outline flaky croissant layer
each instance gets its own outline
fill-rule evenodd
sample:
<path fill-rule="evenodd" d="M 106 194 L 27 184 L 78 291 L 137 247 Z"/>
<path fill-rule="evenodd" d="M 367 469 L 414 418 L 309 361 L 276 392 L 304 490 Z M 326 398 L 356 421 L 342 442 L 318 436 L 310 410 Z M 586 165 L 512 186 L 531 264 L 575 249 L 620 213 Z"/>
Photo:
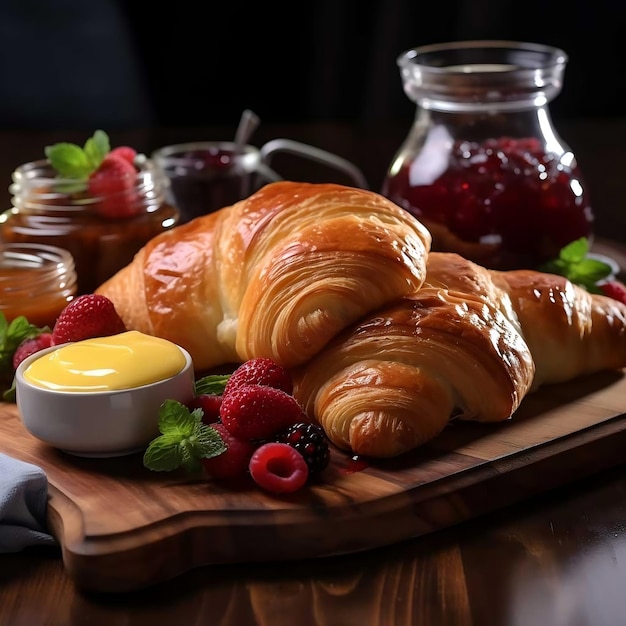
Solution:
<path fill-rule="evenodd" d="M 531 271 L 491 272 L 457 255 L 430 252 L 425 283 L 417 292 L 368 315 L 336 337 L 314 358 L 295 370 L 295 395 L 338 447 L 356 454 L 379 458 L 398 456 L 436 437 L 453 418 L 494 422 L 510 419 L 526 395 L 543 384 L 560 382 L 600 370 L 626 368 L 626 306 L 607 297 L 593 295 L 558 276 Z"/>
<path fill-rule="evenodd" d="M 304 362 L 317 353 L 333 336 L 365 314 L 418 289 L 425 281 L 427 256 L 431 242 L 429 232 L 407 212 L 375 192 L 332 184 L 281 182 L 269 184 L 245 200 L 162 233 L 147 244 L 128 265 L 96 290 L 111 299 L 127 327 L 171 340 L 190 351 L 197 369 L 202 370 L 263 355 L 290 367 Z"/>

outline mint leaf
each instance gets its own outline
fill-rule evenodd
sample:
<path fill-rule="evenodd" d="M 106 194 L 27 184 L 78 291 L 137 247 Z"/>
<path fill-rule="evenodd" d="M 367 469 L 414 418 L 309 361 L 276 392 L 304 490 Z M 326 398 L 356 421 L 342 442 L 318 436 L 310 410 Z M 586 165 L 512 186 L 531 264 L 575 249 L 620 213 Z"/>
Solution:
<path fill-rule="evenodd" d="M 61 178 L 75 179 L 82 181 L 87 179 L 91 173 L 97 169 L 111 149 L 108 136 L 103 130 L 97 130 L 92 137 L 88 138 L 83 148 L 76 144 L 67 142 L 62 142 L 45 147 L 44 151 L 52 166 Z"/>
<path fill-rule="evenodd" d="M 85 142 L 84 151 L 88 160 L 94 172 L 99 167 L 105 157 L 111 150 L 109 138 L 105 132 L 101 130 L 97 130 L 92 137 Z"/>
<path fill-rule="evenodd" d="M 146 468 L 155 471 L 171 471 L 181 467 L 189 472 L 196 472 L 202 469 L 201 459 L 215 456 L 224 452 L 226 447 L 218 431 L 202 422 L 202 412 L 198 410 L 191 411 L 185 406 L 176 400 L 167 400 L 160 406 L 159 417 L 159 430 L 163 433 L 149 444 L 144 454 L 143 463 Z"/>
<path fill-rule="evenodd" d="M 16 389 L 15 376 L 10 388 L 6 390 L 2 393 L 2 397 L 5 402 L 14 403 L 16 402 Z"/>
<path fill-rule="evenodd" d="M 149 445 L 144 454 L 143 461 L 144 466 L 149 469 L 155 471 L 170 471 L 176 469 L 181 465 L 183 458 L 182 450 L 179 446 L 180 439 L 174 435 L 161 435 L 152 441 Z"/>
<path fill-rule="evenodd" d="M 0 310 L 0 388 L 5 399 L 12 398 L 11 389 L 13 385 L 8 389 L 1 389 L 12 380 L 14 376 L 13 359 L 15 351 L 24 340 L 36 337 L 45 332 L 51 332 L 48 327 L 40 328 L 29 322 L 25 316 L 18 316 L 9 323 L 4 313 Z"/>
<path fill-rule="evenodd" d="M 81 180 L 86 179 L 92 170 L 92 166 L 84 150 L 79 145 L 68 143 L 59 143 L 45 148 L 45 153 L 51 164 L 61 177 Z"/>
<path fill-rule="evenodd" d="M 199 409 L 190 412 L 188 408 L 176 400 L 166 400 L 162 405 L 160 409 L 158 423 L 160 432 L 166 435 L 176 436 L 180 439 L 194 435 L 196 424 L 201 418 L 201 413 Z"/>
<path fill-rule="evenodd" d="M 587 257 L 590 249 L 589 242 L 586 238 L 579 238 L 566 246 L 559 252 L 559 257 L 539 267 L 539 271 L 557 274 L 565 277 L 573 283 L 583 287 L 592 293 L 602 293 L 597 283 L 611 274 L 612 270 L 611 266 L 599 260 Z"/>
<path fill-rule="evenodd" d="M 195 383 L 195 395 L 209 394 L 220 395 L 223 393 L 227 382 L 231 375 L 209 375 L 199 379 Z"/>
<path fill-rule="evenodd" d="M 570 243 L 560 251 L 559 258 L 565 262 L 574 264 L 583 260 L 589 252 L 589 243 L 587 239 L 583 237 Z"/>

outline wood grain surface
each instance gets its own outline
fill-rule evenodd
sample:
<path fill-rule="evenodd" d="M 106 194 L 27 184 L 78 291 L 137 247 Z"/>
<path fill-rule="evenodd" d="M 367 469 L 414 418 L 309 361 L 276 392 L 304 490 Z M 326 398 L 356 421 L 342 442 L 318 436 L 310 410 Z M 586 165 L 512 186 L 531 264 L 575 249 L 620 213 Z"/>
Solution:
<path fill-rule="evenodd" d="M 15 405 L 0 404 L 0 451 L 42 467 L 49 477 L 49 527 L 61 544 L 65 568 L 79 587 L 106 592 L 129 591 L 165 581 L 194 568 L 208 564 L 290 560 L 358 552 L 387 545 L 447 527 L 621 463 L 626 442 L 626 372 L 610 372 L 547 388 L 527 397 L 514 418 L 498 425 L 454 422 L 428 445 L 401 458 L 362 465 L 337 450 L 321 481 L 296 494 L 277 498 L 248 483 L 226 486 L 178 473 L 154 473 L 143 468 L 141 454 L 114 459 L 88 459 L 69 456 L 36 440 L 22 427 Z"/>

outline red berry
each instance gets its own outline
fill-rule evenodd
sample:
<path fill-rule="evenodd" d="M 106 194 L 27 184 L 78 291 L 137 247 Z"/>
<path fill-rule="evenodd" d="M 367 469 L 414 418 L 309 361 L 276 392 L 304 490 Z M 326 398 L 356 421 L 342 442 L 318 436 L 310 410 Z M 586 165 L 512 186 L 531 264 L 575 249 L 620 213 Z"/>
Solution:
<path fill-rule="evenodd" d="M 221 419 L 225 426 L 233 435 L 242 439 L 253 440 L 262 440 L 269 439 L 292 424 L 307 419 L 301 407 L 294 397 L 282 390 L 262 385 L 252 384 L 241 386 L 224 395 L 220 410 Z"/>
<path fill-rule="evenodd" d="M 113 302 L 103 295 L 93 294 L 84 294 L 73 300 L 63 309 L 55 323 L 52 334 L 52 345 L 58 345 L 63 343 L 79 341 L 90 338 L 109 336 L 121 333 L 127 330 L 122 320 L 115 309 Z"/>
<path fill-rule="evenodd" d="M 108 156 L 118 156 L 125 160 L 130 164 L 134 165 L 134 161 L 137 154 L 136 150 L 128 146 L 121 146 L 115 148 L 110 151 Z"/>
<path fill-rule="evenodd" d="M 250 460 L 255 449 L 255 447 L 251 442 L 239 439 L 235 437 L 225 428 L 223 424 L 217 423 L 211 426 L 217 430 L 226 446 L 226 451 L 212 458 L 205 458 L 201 460 L 203 466 L 205 470 L 210 476 L 220 479 L 226 479 L 235 478 L 243 475 L 247 473 Z"/>
<path fill-rule="evenodd" d="M 52 333 L 45 332 L 35 337 L 23 340 L 17 348 L 13 356 L 13 368 L 16 369 L 21 362 L 28 357 L 45 348 L 52 346 Z"/>
<path fill-rule="evenodd" d="M 121 156 L 109 153 L 103 160 L 99 167 L 90 176 L 88 182 L 89 193 L 99 200 L 94 206 L 98 213 L 107 218 L 119 218 L 130 217 L 137 214 L 139 210 L 135 188 L 137 179 L 137 171 L 133 164 Z"/>
<path fill-rule="evenodd" d="M 197 409 L 201 409 L 203 413 L 202 421 L 206 424 L 212 424 L 218 422 L 220 418 L 220 408 L 223 396 L 215 394 L 200 394 L 185 404 L 190 411 Z"/>
<path fill-rule="evenodd" d="M 224 391 L 225 396 L 231 391 L 245 384 L 253 384 L 264 385 L 282 390 L 291 395 L 293 389 L 292 378 L 288 371 L 281 365 L 269 358 L 260 357 L 251 359 L 242 364 L 232 373 L 227 382 Z"/>
<path fill-rule="evenodd" d="M 262 445 L 253 452 L 249 464 L 249 470 L 253 479 L 259 486 L 267 491 L 275 493 L 292 493 L 303 487 L 307 482 L 309 470 L 306 462 L 300 453 L 288 444 L 272 442 Z"/>
<path fill-rule="evenodd" d="M 619 301 L 626 304 L 626 285 L 618 280 L 614 280 L 603 283 L 599 286 L 603 294 L 609 297 Z"/>

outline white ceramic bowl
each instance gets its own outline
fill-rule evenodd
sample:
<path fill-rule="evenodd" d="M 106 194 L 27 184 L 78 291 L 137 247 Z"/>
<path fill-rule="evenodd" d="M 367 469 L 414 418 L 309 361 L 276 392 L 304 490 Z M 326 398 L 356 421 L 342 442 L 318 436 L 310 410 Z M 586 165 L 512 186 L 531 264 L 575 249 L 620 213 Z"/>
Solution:
<path fill-rule="evenodd" d="M 40 351 L 24 360 L 18 367 L 16 373 L 16 401 L 21 421 L 31 434 L 43 442 L 73 455 L 89 457 L 112 457 L 135 453 L 146 448 L 150 441 L 159 435 L 158 424 L 159 408 L 166 399 L 173 399 L 184 403 L 194 397 L 194 371 L 191 355 L 181 347 L 186 362 L 184 368 L 174 376 L 146 385 L 123 390 L 86 392 L 56 391 L 34 385 L 24 378 L 24 372 L 33 361 L 63 346 L 55 346 Z"/>

